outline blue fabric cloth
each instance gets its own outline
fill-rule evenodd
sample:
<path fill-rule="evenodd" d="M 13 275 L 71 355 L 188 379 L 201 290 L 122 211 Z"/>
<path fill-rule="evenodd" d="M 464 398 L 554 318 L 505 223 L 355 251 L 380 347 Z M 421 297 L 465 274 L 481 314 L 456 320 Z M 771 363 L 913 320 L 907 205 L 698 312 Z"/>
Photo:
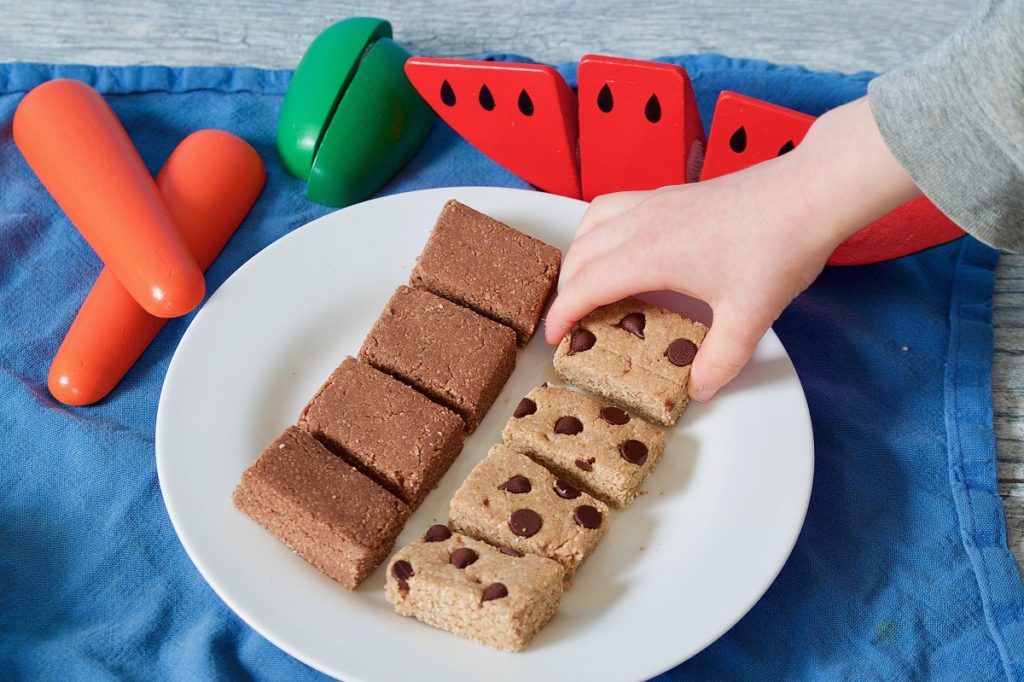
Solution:
<path fill-rule="evenodd" d="M 263 640 L 222 604 L 189 562 L 171 527 L 159 494 L 152 448 L 157 395 L 171 354 L 189 319 L 173 320 L 113 394 L 97 406 L 73 410 L 55 403 L 45 389 L 48 364 L 101 264 L 34 178 L 11 142 L 11 115 L 24 92 L 50 77 L 80 78 L 106 94 L 154 172 L 184 135 L 203 127 L 227 128 L 253 143 L 267 163 L 269 182 L 254 211 L 209 272 L 210 291 L 263 246 L 328 210 L 305 201 L 303 183 L 285 175 L 273 155 L 273 128 L 289 72 L 242 69 L 102 68 L 14 64 L 0 66 L 0 446 L 0 664 L 4 677 L 34 679 L 309 679 L 321 677 Z M 816 474 L 808 519 L 788 565 L 763 599 L 722 640 L 659 679 L 991 679 L 1024 677 L 1024 598 L 1016 565 L 1007 548 L 1005 522 L 996 491 L 991 399 L 993 251 L 969 238 L 897 261 L 862 268 L 830 269 L 792 305 L 776 325 L 806 388 L 815 430 Z M 689 70 L 707 122 L 720 89 L 732 89 L 816 114 L 863 94 L 871 74 L 839 75 L 705 55 L 675 59 Z M 524 186 L 440 124 L 422 149 L 384 193 L 447 185 L 481 184 Z M 562 71 L 574 83 L 574 68 L 567 64 Z"/>

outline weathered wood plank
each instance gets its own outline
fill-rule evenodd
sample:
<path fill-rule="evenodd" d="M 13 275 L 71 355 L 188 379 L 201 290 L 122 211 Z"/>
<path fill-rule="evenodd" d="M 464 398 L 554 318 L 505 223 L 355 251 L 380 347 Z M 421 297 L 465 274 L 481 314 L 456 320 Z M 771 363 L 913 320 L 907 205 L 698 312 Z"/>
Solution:
<path fill-rule="evenodd" d="M 519 52 L 549 63 L 577 59 L 587 51 L 642 57 L 708 51 L 802 65 L 820 70 L 887 70 L 936 43 L 966 12 L 969 6 L 957 0 L 912 3 L 866 0 L 856 3 L 835 3 L 824 0 L 795 0 L 779 3 L 650 0 L 638 11 L 636 5 L 608 1 L 582 3 L 569 1 L 504 3 L 457 0 L 443 2 L 384 0 L 373 2 L 330 1 L 228 0 L 222 2 L 138 0 L 102 3 L 41 1 L 9 4 L 0 15 L 0 60 L 101 63 L 232 64 L 273 67 L 294 67 L 309 41 L 327 24 L 353 14 L 390 17 L 398 39 L 416 53 L 461 55 L 490 51 Z"/>

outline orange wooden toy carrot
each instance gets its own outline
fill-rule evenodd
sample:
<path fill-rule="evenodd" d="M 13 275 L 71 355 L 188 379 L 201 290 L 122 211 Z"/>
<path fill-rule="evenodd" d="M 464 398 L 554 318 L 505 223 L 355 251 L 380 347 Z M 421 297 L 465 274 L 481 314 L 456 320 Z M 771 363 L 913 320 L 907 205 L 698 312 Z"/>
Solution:
<path fill-rule="evenodd" d="M 265 169 L 257 152 L 242 139 L 220 130 L 203 130 L 186 137 L 168 158 L 156 181 L 167 208 L 199 265 L 204 271 L 211 264 L 253 205 L 265 182 Z M 167 321 L 143 310 L 116 277 L 111 266 L 103 269 L 70 328 L 50 367 L 48 388 L 56 399 L 69 405 L 86 405 L 98 401 L 110 392 L 127 372 Z"/>
<path fill-rule="evenodd" d="M 177 230 L 155 184 L 123 126 L 101 95 L 81 82 L 63 79 L 46 82 L 28 93 L 17 108 L 13 121 L 13 138 L 31 168 L 82 235 L 140 305 L 155 316 L 170 317 L 186 314 L 202 301 L 205 286 L 202 273 Z"/>

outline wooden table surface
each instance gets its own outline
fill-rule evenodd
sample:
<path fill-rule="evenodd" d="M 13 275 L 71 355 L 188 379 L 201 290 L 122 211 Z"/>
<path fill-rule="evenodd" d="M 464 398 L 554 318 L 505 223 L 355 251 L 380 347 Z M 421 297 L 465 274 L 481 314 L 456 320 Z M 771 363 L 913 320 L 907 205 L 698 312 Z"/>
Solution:
<path fill-rule="evenodd" d="M 921 0 L 899 3 L 883 0 L 837 3 L 832 0 L 793 0 L 766 4 L 751 0 L 692 0 L 686 3 L 655 0 L 644 2 L 642 15 L 631 9 L 631 3 L 596 0 L 581 2 L 533 0 L 519 3 L 458 0 L 444 2 L 381 0 L 376 2 L 239 0 L 166 2 L 143 0 L 102 3 L 43 0 L 28 2 L 0 1 L 0 60 L 104 64 L 232 65 L 294 68 L 310 40 L 329 23 L 353 15 L 383 16 L 392 21 L 397 39 L 414 53 L 453 56 L 491 51 L 514 52 L 548 62 L 571 61 L 590 51 L 644 58 L 707 51 L 806 66 L 814 70 L 883 71 L 912 58 L 943 38 L 971 8 L 960 0 Z M 993 392 L 999 461 L 999 491 L 1005 501 L 1011 546 L 1020 562 L 1024 559 L 1024 428 L 1020 420 L 1024 407 L 1024 265 L 1021 256 L 1004 255 L 997 271 L 994 319 L 995 337 Z"/>

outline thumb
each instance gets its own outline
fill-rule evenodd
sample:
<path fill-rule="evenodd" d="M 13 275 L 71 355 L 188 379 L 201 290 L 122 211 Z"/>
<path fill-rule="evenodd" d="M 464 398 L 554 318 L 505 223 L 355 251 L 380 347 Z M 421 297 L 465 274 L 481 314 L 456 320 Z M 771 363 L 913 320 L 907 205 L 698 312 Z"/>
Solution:
<path fill-rule="evenodd" d="M 703 403 L 709 400 L 724 386 L 736 377 L 749 360 L 756 346 L 769 327 L 772 321 L 740 314 L 727 307 L 714 311 L 714 321 L 694 359 L 689 377 L 688 392 L 693 399 Z"/>

